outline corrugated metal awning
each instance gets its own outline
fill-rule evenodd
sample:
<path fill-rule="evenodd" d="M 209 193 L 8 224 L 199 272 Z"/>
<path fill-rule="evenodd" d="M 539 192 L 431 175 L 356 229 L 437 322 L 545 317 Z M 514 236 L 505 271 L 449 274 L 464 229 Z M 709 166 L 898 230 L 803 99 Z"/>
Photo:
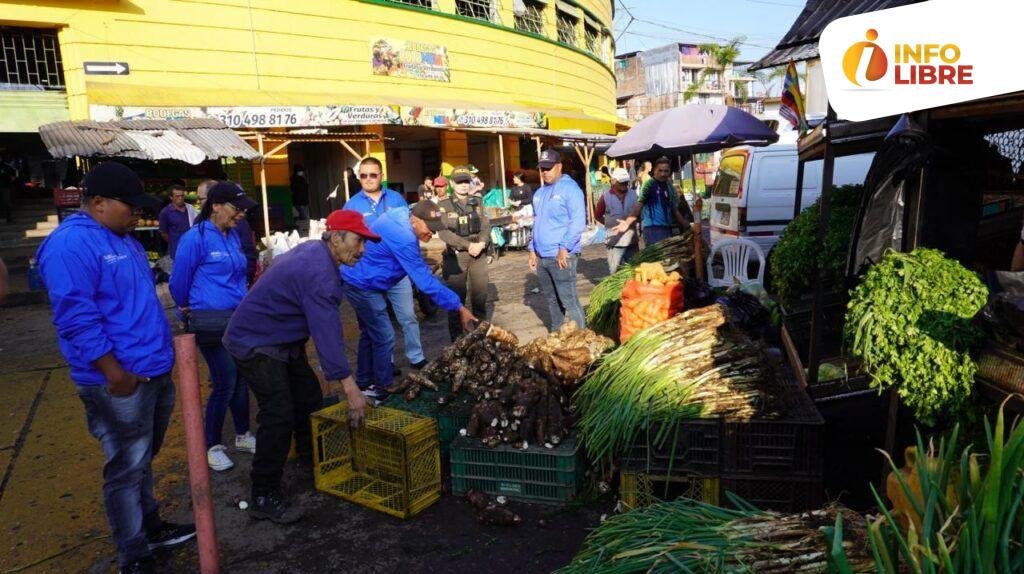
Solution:
<path fill-rule="evenodd" d="M 255 160 L 260 158 L 260 154 L 220 121 L 206 118 L 178 120 L 123 120 L 107 122 L 83 121 L 49 123 L 39 127 L 40 136 L 52 157 L 126 157 L 150 160 L 174 159 L 195 165 L 208 159 L 231 158 Z"/>

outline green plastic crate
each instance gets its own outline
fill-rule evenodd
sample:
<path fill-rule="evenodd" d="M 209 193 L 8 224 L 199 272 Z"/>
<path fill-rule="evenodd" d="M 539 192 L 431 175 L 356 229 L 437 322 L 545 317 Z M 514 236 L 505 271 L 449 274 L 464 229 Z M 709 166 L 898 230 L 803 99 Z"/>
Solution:
<path fill-rule="evenodd" d="M 450 444 L 459 434 L 460 430 L 466 428 L 469 418 L 469 408 L 462 409 L 439 407 L 436 416 L 438 422 L 439 430 L 439 438 L 442 454 L 447 456 L 450 452 Z"/>
<path fill-rule="evenodd" d="M 494 495 L 503 495 L 530 502 L 561 504 L 571 501 L 581 491 L 584 475 L 584 466 L 574 438 L 567 439 L 554 448 L 548 449 L 543 446 L 532 446 L 525 450 L 503 445 L 493 448 L 484 447 L 476 438 L 456 437 L 450 445 L 452 488 L 453 494 L 463 494 L 471 489 L 478 490 Z"/>

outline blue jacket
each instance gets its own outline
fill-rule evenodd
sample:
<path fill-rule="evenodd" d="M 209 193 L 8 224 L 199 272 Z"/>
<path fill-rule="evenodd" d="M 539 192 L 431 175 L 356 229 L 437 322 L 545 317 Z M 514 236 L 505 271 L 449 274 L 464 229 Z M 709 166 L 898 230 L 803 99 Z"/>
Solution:
<path fill-rule="evenodd" d="M 246 281 L 247 261 L 242 249 L 240 238 L 235 229 L 230 229 L 226 237 L 210 220 L 200 221 L 181 237 L 169 283 L 170 293 L 178 307 L 188 307 L 194 310 L 230 310 L 236 308 L 246 293 Z"/>
<path fill-rule="evenodd" d="M 348 287 L 369 291 L 387 291 L 407 275 L 419 290 L 431 297 L 438 305 L 449 311 L 458 311 L 462 305 L 461 298 L 446 286 L 433 274 L 421 255 L 419 241 L 410 224 L 408 210 L 392 209 L 369 225 L 370 230 L 381 236 L 382 240 L 378 243 L 366 242 L 365 252 L 354 267 L 341 266 L 341 274 Z"/>
<path fill-rule="evenodd" d="M 234 312 L 224 335 L 223 342 L 228 351 L 238 359 L 250 359 L 259 348 L 303 344 L 312 336 L 325 377 L 329 380 L 339 380 L 350 376 L 352 372 L 347 361 L 339 306 L 343 297 L 343 288 L 335 263 L 323 241 L 317 240 L 300 244 L 275 260 L 247 294 Z"/>
<path fill-rule="evenodd" d="M 586 210 L 583 191 L 569 175 L 564 175 L 552 185 L 545 185 L 538 189 L 533 197 L 533 206 L 535 217 L 533 229 L 533 236 L 530 249 L 541 257 L 555 257 L 560 248 L 565 248 L 571 254 L 579 254 L 581 250 L 581 237 L 586 225 Z"/>
<path fill-rule="evenodd" d="M 125 370 L 142 376 L 153 377 L 170 372 L 174 362 L 170 328 L 155 289 L 153 273 L 142 246 L 131 236 L 118 236 L 82 211 L 66 219 L 42 244 L 37 253 L 40 270 L 49 292 L 60 349 L 69 364 L 72 381 L 84 386 L 107 384 L 104 375 L 91 364 L 111 351 Z"/>
<path fill-rule="evenodd" d="M 375 203 L 368 197 L 364 191 L 360 191 L 349 199 L 344 205 L 342 209 L 357 211 L 363 215 L 367 225 L 370 225 L 381 215 L 396 209 L 402 209 L 406 210 L 406 217 L 408 217 L 408 205 L 402 195 L 391 189 L 383 188 L 380 201 Z"/>

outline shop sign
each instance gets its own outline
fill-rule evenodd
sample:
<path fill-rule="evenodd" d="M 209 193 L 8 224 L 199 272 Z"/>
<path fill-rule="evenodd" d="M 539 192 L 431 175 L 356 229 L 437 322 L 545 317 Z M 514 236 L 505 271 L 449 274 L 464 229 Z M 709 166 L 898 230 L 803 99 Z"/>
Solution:
<path fill-rule="evenodd" d="M 361 125 L 401 124 L 398 106 L 351 106 L 347 105 L 329 106 L 235 107 L 123 107 L 92 105 L 89 110 L 92 120 L 103 121 L 122 119 L 171 119 L 194 118 L 216 118 L 231 128 L 320 127 Z"/>
<path fill-rule="evenodd" d="M 544 128 L 546 124 L 546 115 L 541 113 L 514 111 L 459 109 L 415 107 L 402 106 L 402 124 L 431 127 L 497 128 Z"/>
<path fill-rule="evenodd" d="M 422 42 L 379 38 L 371 43 L 371 59 L 373 74 L 377 75 L 443 82 L 450 82 L 450 72 L 448 56 L 446 47 Z"/>

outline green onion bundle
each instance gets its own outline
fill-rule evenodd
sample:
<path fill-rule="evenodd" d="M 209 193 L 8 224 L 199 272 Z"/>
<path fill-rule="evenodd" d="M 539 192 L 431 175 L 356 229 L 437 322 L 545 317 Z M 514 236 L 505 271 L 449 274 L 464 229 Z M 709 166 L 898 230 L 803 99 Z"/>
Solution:
<path fill-rule="evenodd" d="M 726 308 L 716 305 L 687 311 L 633 336 L 628 342 L 604 357 L 574 396 L 575 409 L 580 416 L 577 427 L 590 455 L 597 460 L 624 452 L 641 431 L 660 425 L 655 441 L 663 444 L 679 420 L 721 415 L 743 421 L 763 412 L 767 397 L 765 382 L 774 377 L 760 346 L 739 330 L 728 324 Z"/>
<path fill-rule="evenodd" d="M 693 261 L 693 241 L 691 232 L 686 232 L 678 236 L 671 237 L 655 244 L 648 246 L 635 255 L 630 261 L 596 285 L 591 293 L 586 311 L 587 325 L 593 330 L 617 341 L 619 333 L 620 300 L 625 283 L 634 277 L 634 269 L 642 263 L 665 262 L 669 265 L 675 264 L 682 268 Z M 685 275 L 681 269 L 680 273 Z"/>
<path fill-rule="evenodd" d="M 556 574 L 662 572 L 717 573 L 737 573 L 780 574 L 793 572 L 824 573 L 829 571 L 832 554 L 828 535 L 840 516 L 846 526 L 839 539 L 849 573 L 873 572 L 873 564 L 867 550 L 866 524 L 862 517 L 837 505 L 809 513 L 785 515 L 760 511 L 738 500 L 741 510 L 730 510 L 687 499 L 679 499 L 639 509 L 608 519 L 587 537 L 583 548 L 566 567 L 559 570 Z"/>

